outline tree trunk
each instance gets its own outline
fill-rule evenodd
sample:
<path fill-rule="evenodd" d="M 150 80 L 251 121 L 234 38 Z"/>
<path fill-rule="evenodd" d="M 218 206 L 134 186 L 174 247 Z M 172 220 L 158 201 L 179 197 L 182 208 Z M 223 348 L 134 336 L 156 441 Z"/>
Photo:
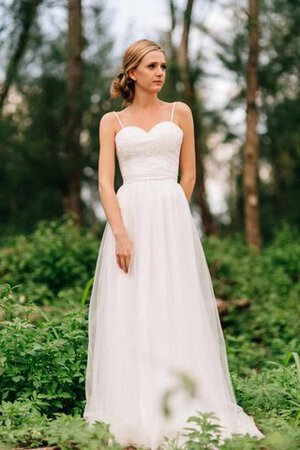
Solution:
<path fill-rule="evenodd" d="M 82 21 L 81 0 L 68 0 L 69 22 L 69 28 L 68 41 L 69 45 L 67 75 L 67 121 L 65 131 L 65 143 L 67 178 L 67 190 L 64 200 L 64 212 L 73 215 L 77 225 L 82 226 L 82 203 L 80 194 L 81 192 L 82 166 L 82 155 L 80 143 L 80 137 L 82 113 L 82 106 L 81 102 L 82 94 L 83 72 L 83 66 L 81 54 L 82 50 Z"/>
<path fill-rule="evenodd" d="M 246 240 L 248 245 L 252 245 L 259 249 L 261 248 L 260 218 L 259 199 L 258 176 L 259 140 L 257 129 L 258 117 L 258 111 L 256 101 L 256 96 L 259 88 L 258 79 L 259 34 L 259 0 L 249 0 L 249 52 L 246 77 L 247 77 L 246 98 L 247 105 L 246 108 L 246 139 L 244 149 L 243 184 L 244 188 L 244 207 L 246 234 Z"/>
<path fill-rule="evenodd" d="M 207 199 L 205 185 L 205 171 L 203 161 L 203 150 L 200 136 L 199 121 L 200 123 L 199 110 L 199 101 L 196 94 L 193 81 L 191 79 L 189 70 L 188 47 L 190 28 L 191 24 L 192 10 L 194 4 L 194 0 L 187 0 L 187 4 L 184 13 L 184 18 L 181 42 L 178 51 L 178 61 L 180 69 L 180 73 L 184 88 L 183 93 L 184 101 L 191 106 L 195 120 L 195 139 L 196 161 L 196 179 L 195 194 L 198 201 L 204 231 L 206 235 L 217 235 L 217 232 L 213 217 L 210 211 Z"/>

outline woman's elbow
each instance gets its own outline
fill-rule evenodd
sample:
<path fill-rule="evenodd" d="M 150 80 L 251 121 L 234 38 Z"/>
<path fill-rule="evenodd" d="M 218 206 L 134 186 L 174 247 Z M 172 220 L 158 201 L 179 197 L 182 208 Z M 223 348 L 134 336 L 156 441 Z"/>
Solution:
<path fill-rule="evenodd" d="M 98 189 L 100 196 L 106 193 L 106 192 L 110 192 L 110 191 L 114 190 L 114 185 L 111 181 L 107 180 L 100 180 L 98 184 Z"/>

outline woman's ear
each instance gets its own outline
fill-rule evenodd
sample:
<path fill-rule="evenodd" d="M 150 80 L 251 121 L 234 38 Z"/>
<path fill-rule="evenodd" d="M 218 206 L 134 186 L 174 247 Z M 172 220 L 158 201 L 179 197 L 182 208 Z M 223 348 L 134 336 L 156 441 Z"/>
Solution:
<path fill-rule="evenodd" d="M 134 69 L 130 69 L 128 72 L 128 76 L 134 81 L 136 81 L 135 75 L 134 73 Z"/>

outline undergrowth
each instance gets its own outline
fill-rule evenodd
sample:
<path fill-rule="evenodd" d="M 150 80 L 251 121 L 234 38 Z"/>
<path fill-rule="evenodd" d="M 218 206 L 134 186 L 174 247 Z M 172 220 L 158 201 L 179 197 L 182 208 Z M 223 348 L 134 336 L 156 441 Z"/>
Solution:
<path fill-rule="evenodd" d="M 82 417 L 85 400 L 84 382 L 87 356 L 88 316 L 88 301 L 100 238 L 73 228 L 71 221 L 42 223 L 30 237 L 21 236 L 14 239 L 9 246 L 0 249 L 0 398 L 0 448 L 55 446 L 61 449 L 101 450 L 105 448 L 120 449 L 107 423 L 101 422 L 89 426 Z M 247 436 L 234 436 L 223 443 L 220 439 L 220 430 L 209 414 L 199 412 L 190 417 L 185 432 L 191 432 L 184 446 L 180 446 L 176 440 L 166 438 L 162 448 L 166 450 L 198 450 L 207 449 L 240 450 L 245 449 L 296 450 L 300 449 L 300 392 L 299 325 L 296 318 L 300 316 L 299 296 L 300 252 L 299 236 L 295 230 L 284 227 L 279 229 L 274 241 L 258 254 L 248 249 L 239 235 L 224 239 L 208 238 L 203 243 L 216 295 L 224 300 L 245 298 L 249 300 L 247 307 L 231 306 L 222 321 L 227 347 L 229 365 L 237 401 L 253 419 L 265 436 L 261 441 Z"/>

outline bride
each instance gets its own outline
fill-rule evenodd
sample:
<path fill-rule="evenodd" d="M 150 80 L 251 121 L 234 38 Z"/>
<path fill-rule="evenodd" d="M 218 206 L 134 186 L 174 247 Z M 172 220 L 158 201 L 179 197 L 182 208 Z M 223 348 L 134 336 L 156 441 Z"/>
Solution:
<path fill-rule="evenodd" d="M 98 420 L 108 423 L 111 431 L 122 446 L 132 448 L 143 446 L 154 450 L 161 446 L 165 437 L 178 439 L 178 445 L 184 444 L 186 437 L 183 429 L 188 418 L 198 411 L 214 413 L 215 421 L 221 426 L 222 440 L 235 434 L 264 437 L 250 416 L 237 404 L 229 372 L 225 344 L 210 275 L 200 239 L 193 220 L 189 204 L 195 183 L 195 150 L 193 117 L 190 107 L 182 101 L 166 102 L 157 97 L 166 79 L 167 65 L 163 48 L 152 40 L 142 39 L 131 44 L 124 53 L 122 70 L 111 85 L 111 96 L 124 98 L 126 108 L 104 114 L 100 121 L 99 193 L 107 219 L 99 250 L 89 308 L 89 337 L 84 418 L 91 424 Z M 193 396 L 174 388 L 178 378 L 192 380 Z M 115 155 L 119 164 L 123 180 L 121 187 L 114 192 Z M 167 393 L 171 413 L 166 415 L 162 409 L 162 402 Z"/>

